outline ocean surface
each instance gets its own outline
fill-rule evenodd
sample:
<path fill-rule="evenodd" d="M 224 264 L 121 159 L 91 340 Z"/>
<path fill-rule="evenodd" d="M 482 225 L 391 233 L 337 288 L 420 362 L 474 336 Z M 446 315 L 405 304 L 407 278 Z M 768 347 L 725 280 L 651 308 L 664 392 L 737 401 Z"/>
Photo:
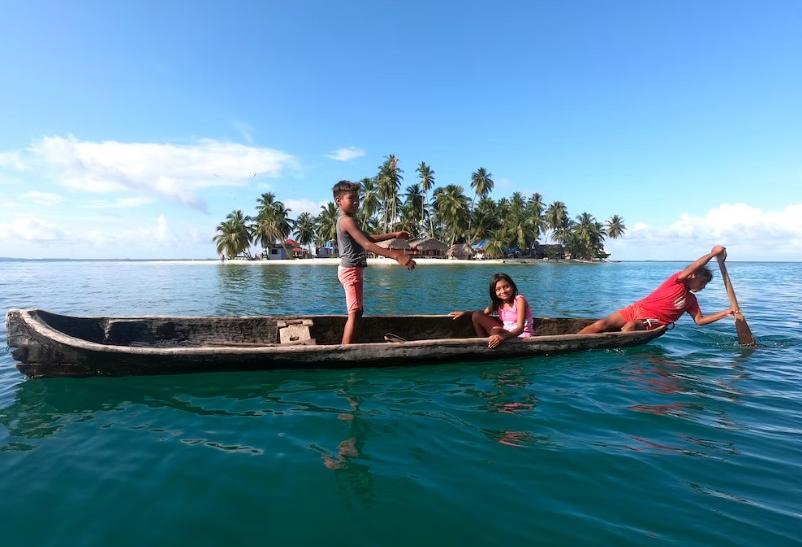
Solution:
<path fill-rule="evenodd" d="M 484 362 L 333 371 L 295 370 L 146 377 L 26 380 L 16 369 L 5 342 L 5 325 L 0 328 L 0 537 L 2 546 L 433 545 L 591 544 L 596 545 L 795 545 L 802 539 L 802 263 L 747 263 L 731 262 L 728 269 L 738 298 L 760 346 L 753 350 L 740 349 L 731 319 L 698 328 L 687 315 L 659 340 L 636 348 Z M 343 312 L 344 302 L 334 266 L 145 262 L 53 262 L 0 262 L 0 308 L 37 307 L 68 314 L 113 315 L 236 315 Z M 411 273 L 394 266 L 371 266 L 366 275 L 367 314 L 438 313 L 486 306 L 488 276 L 499 270 L 510 274 L 541 316 L 603 316 L 647 293 L 684 264 L 666 262 L 594 264 L 425 265 Z M 698 297 L 704 313 L 728 308 L 726 294 L 714 263 L 715 278 Z"/>

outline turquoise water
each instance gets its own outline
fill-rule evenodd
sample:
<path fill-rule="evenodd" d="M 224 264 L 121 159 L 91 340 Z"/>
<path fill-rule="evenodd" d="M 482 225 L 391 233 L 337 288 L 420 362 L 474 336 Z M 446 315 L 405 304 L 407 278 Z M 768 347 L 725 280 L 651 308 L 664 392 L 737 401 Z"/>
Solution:
<path fill-rule="evenodd" d="M 359 545 L 554 544 L 797 545 L 802 527 L 802 264 L 734 263 L 728 266 L 738 297 L 761 347 L 753 351 L 739 349 L 732 321 L 697 328 L 687 316 L 658 341 L 637 348 L 489 362 L 337 371 L 280 371 L 152 377 L 24 380 L 4 346 L 0 351 L 0 542 L 3 546 L 294 544 Z M 334 267 L 108 262 L 0 262 L 0 309 L 35 307 L 71 314 L 116 315 L 161 314 L 192 315 L 340 313 L 344 305 Z M 600 316 L 644 295 L 683 263 L 618 263 L 601 265 L 559 264 L 484 266 L 422 266 L 412 273 L 395 267 L 370 267 L 365 282 L 368 314 L 437 313 L 484 306 L 490 273 L 508 271 L 540 315 Z M 705 313 L 728 307 L 719 275 L 698 298 Z"/>

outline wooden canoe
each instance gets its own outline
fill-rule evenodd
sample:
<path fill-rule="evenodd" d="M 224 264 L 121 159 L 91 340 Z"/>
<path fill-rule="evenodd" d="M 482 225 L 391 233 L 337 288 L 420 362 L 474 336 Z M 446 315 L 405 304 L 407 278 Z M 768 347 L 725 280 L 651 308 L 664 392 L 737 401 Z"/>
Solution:
<path fill-rule="evenodd" d="M 8 343 L 20 371 L 30 377 L 163 374 L 290 368 L 358 367 L 538 355 L 590 349 L 617 348 L 645 343 L 665 333 L 664 328 L 648 331 L 578 335 L 574 333 L 594 320 L 574 318 L 534 318 L 535 337 L 509 339 L 495 349 L 487 348 L 487 338 L 476 338 L 468 315 L 456 320 L 446 315 L 374 316 L 363 318 L 360 344 L 339 345 L 346 316 L 165 317 L 72 317 L 35 309 L 9 311 L 6 316 Z"/>

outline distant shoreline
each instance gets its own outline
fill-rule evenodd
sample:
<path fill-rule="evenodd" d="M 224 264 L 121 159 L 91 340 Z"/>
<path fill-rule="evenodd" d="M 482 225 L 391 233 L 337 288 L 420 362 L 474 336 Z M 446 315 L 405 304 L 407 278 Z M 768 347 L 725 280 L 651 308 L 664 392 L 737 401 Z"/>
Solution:
<path fill-rule="evenodd" d="M 341 258 L 317 258 L 270 260 L 242 260 L 198 259 L 123 259 L 119 258 L 99 259 L 40 258 L 32 259 L 22 258 L 0 257 L 0 262 L 111 262 L 144 263 L 204 264 L 233 265 L 268 266 L 323 265 L 339 265 Z M 431 258 L 415 258 L 416 263 L 420 265 L 468 265 L 501 264 L 579 263 L 596 264 L 621 262 L 616 260 L 605 260 L 593 261 L 573 259 L 543 259 L 521 258 L 489 259 L 476 259 L 466 260 Z M 368 259 L 368 265 L 380 265 L 397 266 L 395 260 L 382 257 Z"/>
<path fill-rule="evenodd" d="M 29 259 L 0 257 L 0 262 L 114 262 L 137 263 L 163 263 L 180 264 L 215 265 L 280 266 L 335 266 L 340 264 L 340 258 L 318 258 L 271 260 L 238 260 L 202 259 L 72 259 L 55 258 L 49 259 Z M 473 265 L 563 263 L 582 263 L 595 264 L 617 262 L 608 260 L 600 261 L 592 261 L 568 259 L 557 260 L 549 259 L 516 258 L 498 259 L 478 259 L 466 260 L 427 258 L 415 258 L 417 265 Z M 368 258 L 368 264 L 374 266 L 398 266 L 394 260 L 386 258 Z"/>
<path fill-rule="evenodd" d="M 65 262 L 90 263 L 111 262 L 136 263 L 207 264 L 288 266 L 299 265 L 339 265 L 339 258 L 320 258 L 285 260 L 228 260 L 224 262 L 218 259 L 209 258 L 203 259 L 161 259 L 157 258 L 145 259 L 115 258 L 91 259 L 56 258 L 30 258 L 0 257 L 0 263 L 42 263 Z M 640 260 L 607 260 L 594 261 L 567 259 L 554 260 L 523 258 L 459 260 L 426 258 L 416 258 L 416 263 L 422 265 L 472 265 L 495 264 L 602 264 L 643 262 L 664 263 L 691 262 L 687 259 L 655 260 L 646 259 Z M 796 264 L 802 261 L 765 261 L 743 260 L 728 260 L 727 263 L 751 263 Z M 368 259 L 369 265 L 396 265 L 394 260 L 383 258 Z"/>

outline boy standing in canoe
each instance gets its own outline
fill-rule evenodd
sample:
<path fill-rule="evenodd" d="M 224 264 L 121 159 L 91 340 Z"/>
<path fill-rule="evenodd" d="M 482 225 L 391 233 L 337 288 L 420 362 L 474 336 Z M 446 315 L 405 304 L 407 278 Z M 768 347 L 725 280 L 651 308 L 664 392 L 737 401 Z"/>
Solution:
<path fill-rule="evenodd" d="M 735 314 L 734 310 L 728 309 L 707 316 L 703 315 L 694 293 L 702 290 L 712 278 L 712 272 L 705 266 L 712 258 L 720 255 L 726 259 L 726 248 L 718 245 L 713 247 L 710 253 L 704 255 L 680 272 L 676 272 L 648 296 L 580 330 L 578 334 L 588 334 L 620 330 L 624 332 L 638 330 L 649 330 L 676 322 L 686 312 L 690 314 L 697 325 L 706 325 Z"/>
<path fill-rule="evenodd" d="M 343 333 L 342 344 L 351 344 L 357 340 L 360 320 L 363 313 L 363 274 L 367 264 L 366 251 L 393 259 L 410 270 L 414 269 L 416 262 L 405 254 L 380 247 L 374 243 L 395 238 L 408 239 L 410 235 L 407 231 L 394 232 L 371 236 L 364 233 L 358 226 L 354 217 L 359 209 L 359 184 L 343 180 L 334 185 L 332 190 L 334 199 L 338 207 L 338 218 L 336 224 L 337 243 L 341 262 L 338 268 L 338 279 L 344 287 L 348 317 Z"/>

